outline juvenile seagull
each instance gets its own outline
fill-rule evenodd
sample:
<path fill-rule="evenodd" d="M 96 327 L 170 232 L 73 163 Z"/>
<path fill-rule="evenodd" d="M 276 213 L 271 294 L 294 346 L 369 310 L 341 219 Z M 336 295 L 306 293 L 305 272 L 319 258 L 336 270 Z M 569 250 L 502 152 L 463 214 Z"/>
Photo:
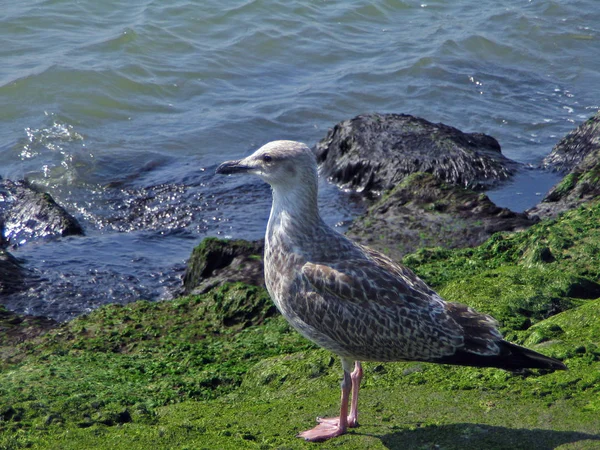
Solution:
<path fill-rule="evenodd" d="M 312 151 L 304 144 L 291 141 L 275 141 L 265 145 L 245 159 L 224 162 L 216 169 L 219 174 L 253 173 L 272 186 L 273 202 L 266 233 L 264 262 L 266 286 L 270 295 L 280 312 L 295 329 L 308 339 L 341 357 L 343 372 L 340 417 L 319 420 L 316 427 L 297 435 L 310 441 L 323 441 L 346 433 L 348 428 L 358 426 L 358 392 L 363 373 L 360 361 L 419 361 L 514 370 L 524 368 L 567 369 L 561 362 L 503 340 L 494 318 L 461 304 L 446 302 L 411 271 L 380 253 L 354 242 L 330 228 L 320 217 L 317 201 L 318 181 L 317 163 Z"/>

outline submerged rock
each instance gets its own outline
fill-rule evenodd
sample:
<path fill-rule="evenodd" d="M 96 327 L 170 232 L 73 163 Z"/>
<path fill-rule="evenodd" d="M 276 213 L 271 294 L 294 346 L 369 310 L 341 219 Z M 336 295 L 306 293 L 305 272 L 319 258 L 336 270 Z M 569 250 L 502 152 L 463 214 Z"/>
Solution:
<path fill-rule="evenodd" d="M 465 133 L 455 128 L 442 124 L 434 124 L 423 119 L 403 114 L 366 114 L 338 123 L 316 146 L 315 151 L 323 174 L 336 183 L 367 194 L 376 194 L 390 189 L 411 173 L 420 172 L 432 173 L 445 182 L 475 189 L 480 189 L 511 178 L 517 169 L 519 164 L 502 155 L 500 146 L 494 138 L 481 133 Z"/>
<path fill-rule="evenodd" d="M 167 183 L 138 188 L 123 186 L 118 183 L 110 183 L 109 188 L 118 188 L 105 191 L 104 205 L 109 206 L 94 218 L 97 225 L 101 228 L 125 232 L 141 230 L 180 230 L 191 226 L 195 222 L 200 221 L 203 201 L 200 193 L 188 185 L 172 183 Z"/>
<path fill-rule="evenodd" d="M 578 206 L 600 195 L 600 112 L 599 112 L 566 136 L 555 146 L 550 155 L 545 158 L 543 163 L 544 167 L 563 171 L 570 170 L 568 174 L 556 185 L 550 190 L 539 204 L 527 211 L 531 215 L 536 215 L 540 217 L 554 217 L 560 213 Z"/>
<path fill-rule="evenodd" d="M 220 284 L 227 282 L 241 282 L 256 286 L 264 286 L 263 257 L 264 241 L 226 240 L 214 238 L 205 238 L 193 251 L 188 263 L 184 278 L 184 293 L 190 293 L 201 294 Z"/>
<path fill-rule="evenodd" d="M 432 247 L 439 246 L 447 248 L 470 247 L 481 244 L 494 233 L 501 231 L 512 231 L 526 229 L 536 222 L 522 213 L 517 213 L 497 206 L 484 194 L 460 187 L 448 185 L 431 174 L 417 173 L 408 177 L 371 207 L 367 213 L 353 222 L 346 234 L 351 238 L 385 253 L 393 259 L 400 261 L 405 254 L 413 252 L 422 247 Z"/>
<path fill-rule="evenodd" d="M 9 244 L 18 245 L 28 241 L 43 238 L 83 234 L 83 229 L 76 219 L 63 208 L 55 202 L 49 194 L 40 192 L 28 183 L 24 181 L 1 180 L 0 185 L 0 222 L 3 226 L 2 233 Z"/>

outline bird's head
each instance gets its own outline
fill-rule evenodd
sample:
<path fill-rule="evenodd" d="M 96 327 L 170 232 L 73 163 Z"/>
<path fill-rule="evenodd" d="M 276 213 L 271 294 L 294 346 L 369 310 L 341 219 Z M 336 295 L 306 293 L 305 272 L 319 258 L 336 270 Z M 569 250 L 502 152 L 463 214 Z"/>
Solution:
<path fill-rule="evenodd" d="M 251 155 L 241 160 L 227 161 L 221 164 L 216 170 L 216 174 L 234 174 L 247 173 L 256 175 L 276 189 L 284 189 L 305 184 L 310 180 L 311 185 L 315 183 L 317 178 L 317 168 L 316 159 L 313 153 L 305 144 L 292 141 L 273 141 L 263 146 Z"/>

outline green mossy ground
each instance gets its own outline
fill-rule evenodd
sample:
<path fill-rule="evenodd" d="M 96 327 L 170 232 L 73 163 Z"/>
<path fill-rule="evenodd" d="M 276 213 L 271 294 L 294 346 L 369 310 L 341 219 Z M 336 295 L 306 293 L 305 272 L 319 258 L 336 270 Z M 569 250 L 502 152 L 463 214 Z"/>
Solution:
<path fill-rule="evenodd" d="M 495 369 L 480 369 L 416 363 L 366 364 L 361 399 L 361 427 L 342 437 L 322 444 L 308 444 L 294 437 L 296 433 L 312 426 L 316 415 L 335 415 L 339 404 L 340 361 L 304 340 L 275 314 L 265 290 L 239 283 L 224 285 L 205 294 L 160 303 L 138 302 L 125 306 L 108 306 L 17 345 L 0 339 L 0 350 L 9 345 L 11 358 L 0 369 L 0 449 L 36 448 L 61 449 L 226 449 L 251 448 L 498 449 L 600 448 L 600 223 L 600 206 L 594 203 L 519 233 L 495 236 L 478 248 L 451 251 L 439 249 L 422 250 L 405 258 L 405 262 L 449 300 L 465 302 L 497 317 L 508 339 L 565 361 L 569 372 L 513 374 Z"/>

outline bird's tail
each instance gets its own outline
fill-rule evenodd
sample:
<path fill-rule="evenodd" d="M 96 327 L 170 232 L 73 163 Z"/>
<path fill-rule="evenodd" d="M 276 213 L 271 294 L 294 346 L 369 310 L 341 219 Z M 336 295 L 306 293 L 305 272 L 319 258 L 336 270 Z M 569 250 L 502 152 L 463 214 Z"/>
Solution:
<path fill-rule="evenodd" d="M 500 345 L 501 351 L 500 356 L 503 356 L 504 361 L 502 361 L 503 366 L 499 366 L 508 370 L 512 370 L 524 368 L 532 368 L 556 370 L 567 370 L 567 366 L 559 360 L 552 358 L 531 350 L 506 341 L 501 341 Z"/>
<path fill-rule="evenodd" d="M 512 371 L 529 368 L 556 370 L 567 370 L 566 365 L 559 360 L 546 356 L 534 351 L 503 340 L 496 342 L 500 349 L 500 353 L 493 355 L 484 355 L 463 350 L 459 350 L 455 354 L 440 358 L 433 362 L 440 363 L 481 367 L 494 367 Z"/>

